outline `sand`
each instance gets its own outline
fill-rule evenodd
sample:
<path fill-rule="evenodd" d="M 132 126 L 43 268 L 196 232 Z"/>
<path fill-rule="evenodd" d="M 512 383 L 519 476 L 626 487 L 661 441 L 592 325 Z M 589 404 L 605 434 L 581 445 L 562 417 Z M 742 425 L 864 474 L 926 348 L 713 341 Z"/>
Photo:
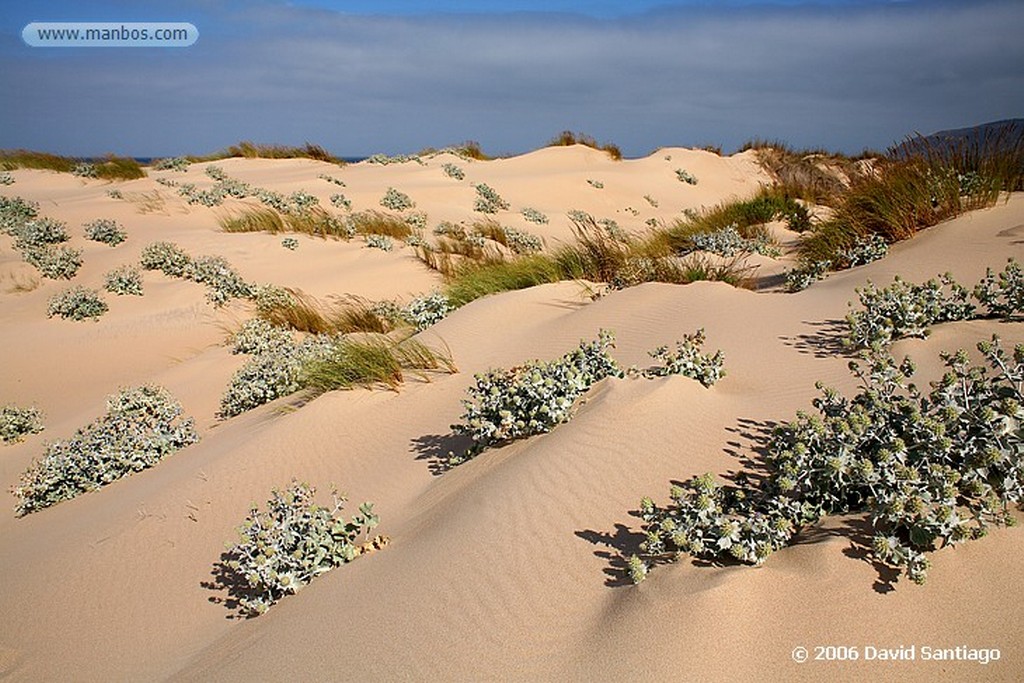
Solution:
<path fill-rule="evenodd" d="M 873 565 L 858 554 L 863 518 L 828 519 L 757 568 L 701 566 L 688 560 L 657 568 L 640 587 L 624 582 L 616 553 L 636 546 L 641 522 L 632 514 L 645 494 L 664 502 L 671 482 L 705 472 L 734 472 L 764 426 L 810 407 L 816 379 L 851 392 L 856 382 L 829 341 L 857 287 L 902 276 L 916 282 L 949 270 L 964 283 L 1024 253 L 1024 196 L 928 229 L 881 261 L 837 274 L 799 294 L 739 290 L 722 283 L 648 284 L 591 299 L 592 286 L 567 281 L 476 300 L 420 335 L 426 343 L 446 343 L 460 372 L 407 382 L 398 392 L 361 390 L 328 393 L 305 404 L 287 398 L 225 421 L 215 417 L 221 394 L 244 357 L 230 355 L 224 338 L 253 312 L 240 301 L 215 310 L 199 285 L 147 271 L 143 298 L 107 296 L 112 309 L 96 323 L 46 319 L 46 300 L 67 284 L 39 279 L 0 235 L 0 403 L 34 404 L 45 412 L 46 431 L 0 449 L 4 507 L 0 520 L 0 676 L 16 681 L 259 680 L 863 680 L 1018 680 L 1024 668 L 1024 639 L 1013 626 L 1024 608 L 1012 559 L 1024 551 L 1024 533 L 1013 528 L 932 556 L 934 566 L 923 588 L 901 579 L 891 591 Z M 617 162 L 579 145 L 483 163 L 444 155 L 416 164 L 332 166 L 307 160 L 227 160 L 216 163 L 230 176 L 280 192 L 344 193 L 358 210 L 374 208 L 389 185 L 409 194 L 431 222 L 472 220 L 473 183 L 488 183 L 512 205 L 495 218 L 555 243 L 572 237 L 566 211 L 577 208 L 640 232 L 649 218 L 668 221 L 682 211 L 751 195 L 768 180 L 749 153 L 725 158 L 703 151 L 666 148 L 642 159 Z M 73 283 L 99 288 L 108 269 L 136 260 L 143 246 L 158 239 L 178 242 L 189 254 L 221 254 L 249 280 L 299 288 L 311 294 L 406 299 L 442 285 L 405 247 L 386 253 L 351 242 L 300 237 L 298 250 L 283 249 L 280 235 L 222 233 L 216 219 L 251 204 L 231 200 L 222 208 L 189 206 L 155 178 L 210 184 L 199 163 L 186 174 L 156 170 L 146 179 L 115 184 L 23 169 L 0 192 L 38 201 L 43 215 L 66 220 L 86 263 Z M 625 366 L 649 363 L 646 351 L 705 327 L 708 349 L 723 349 L 728 376 L 709 390 L 686 378 L 603 380 L 588 394 L 572 421 L 545 434 L 490 451 L 439 477 L 431 469 L 431 457 L 466 444 L 450 433 L 475 372 L 558 356 L 603 328 L 616 332 L 615 357 Z M 390 546 L 325 575 L 254 620 L 236 620 L 210 574 L 249 507 L 295 478 L 326 491 L 336 482 L 353 503 L 373 500 Z M 15 518 L 10 488 L 48 441 L 67 437 L 101 413 L 106 395 L 147 381 L 167 386 L 197 423 L 202 440 L 145 471 L 24 518 Z M 1011 344 L 1024 342 L 1021 324 L 974 321 L 938 326 L 929 339 L 899 341 L 893 350 L 918 359 L 923 380 L 936 377 L 939 351 L 972 346 L 995 331 Z M 794 647 L 916 648 L 916 661 L 793 661 Z M 922 661 L 922 647 L 999 648 L 1002 658 L 993 663 Z M 129 232 L 129 240 L 115 249 L 83 239 L 80 224 L 101 217 L 117 219 Z M 528 224 L 517 212 L 526 205 L 550 215 L 548 225 Z M 457 182 L 440 172 L 446 161 L 464 167 L 467 179 Z M 676 180 L 676 167 L 700 179 L 695 187 Z M 762 274 L 783 271 L 786 260 L 762 265 Z M 317 178 L 322 172 L 346 181 L 343 188 Z"/>

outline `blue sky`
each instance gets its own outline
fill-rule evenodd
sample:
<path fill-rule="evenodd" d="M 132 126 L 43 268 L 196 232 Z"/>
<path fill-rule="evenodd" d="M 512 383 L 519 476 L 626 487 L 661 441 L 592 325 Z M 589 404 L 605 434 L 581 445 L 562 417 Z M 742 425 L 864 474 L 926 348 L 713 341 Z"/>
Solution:
<path fill-rule="evenodd" d="M 1024 115 L 1024 40 L 1024 3 L 1014 0 L 797 1 L 633 2 L 554 0 L 445 0 L 429 3 L 406 0 L 275 0 L 95 1 L 86 3 L 57 0 L 28 7 L 0 4 L 0 86 L 6 95 L 0 109 L 0 148 L 24 147 L 77 155 L 111 152 L 141 156 L 210 152 L 243 139 L 284 144 L 317 143 L 342 156 L 406 152 L 473 139 L 493 154 L 533 150 L 565 128 L 619 144 L 628 155 L 643 155 L 660 146 L 714 144 L 730 151 L 754 136 L 856 153 L 865 147 L 882 148 L 915 131 L 928 132 Z M 190 48 L 30 48 L 19 39 L 29 21 L 188 21 L 199 27 L 199 41 Z"/>

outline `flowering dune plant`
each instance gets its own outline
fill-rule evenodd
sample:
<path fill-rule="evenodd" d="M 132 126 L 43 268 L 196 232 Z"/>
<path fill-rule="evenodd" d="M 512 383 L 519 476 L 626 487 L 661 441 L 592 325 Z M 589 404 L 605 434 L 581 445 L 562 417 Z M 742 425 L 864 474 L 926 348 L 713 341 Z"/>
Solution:
<path fill-rule="evenodd" d="M 470 398 L 463 401 L 464 409 L 463 422 L 450 426 L 454 433 L 472 436 L 474 445 L 463 455 L 449 454 L 449 465 L 454 466 L 474 457 L 487 448 L 532 435 L 548 432 L 557 425 L 570 420 L 573 404 L 596 382 L 608 376 L 622 376 L 622 370 L 606 350 L 614 345 L 614 335 L 603 329 L 595 342 L 580 342 L 578 348 L 559 359 L 547 362 L 532 361 L 510 369 L 493 370 L 475 376 L 476 385 L 466 390 Z"/>
<path fill-rule="evenodd" d="M 788 544 L 799 529 L 831 514 L 866 513 L 875 532 L 871 550 L 876 561 L 903 570 L 914 583 L 923 583 L 931 563 L 925 553 L 984 535 L 989 527 L 1014 523 L 1008 508 L 1024 503 L 1024 345 L 1018 345 L 1009 358 L 995 338 L 977 345 L 989 366 L 970 366 L 966 352 L 941 355 L 948 369 L 927 395 L 907 381 L 916 370 L 908 358 L 900 364 L 879 348 L 861 354 L 861 362 L 850 363 L 863 388 L 851 400 L 828 388 L 813 403 L 819 414 L 799 413 L 793 422 L 777 428 L 767 444 L 767 473 L 756 487 L 741 477 L 732 485 L 717 484 L 709 474 L 672 488 L 670 505 L 660 507 L 647 497 L 640 503 L 646 532 L 642 555 L 630 559 L 630 572 L 636 581 L 643 579 L 651 563 L 681 552 L 708 559 L 760 564 L 774 551 Z"/>
<path fill-rule="evenodd" d="M 388 539 L 380 536 L 359 544 L 360 537 L 367 538 L 369 532 L 378 525 L 379 519 L 369 501 L 360 505 L 358 514 L 348 521 L 338 515 L 346 499 L 335 491 L 333 507 L 323 507 L 314 502 L 315 489 L 306 484 L 294 482 L 286 491 L 274 490 L 265 510 L 252 506 L 249 516 L 239 529 L 240 542 L 230 548 L 227 567 L 241 578 L 249 589 L 240 602 L 248 616 L 258 616 L 283 597 L 296 592 L 318 575 L 353 560 L 361 554 L 384 546 Z"/>
<path fill-rule="evenodd" d="M 43 456 L 31 464 L 12 491 L 19 500 L 15 509 L 17 515 L 22 516 L 97 489 L 129 474 L 154 466 L 163 458 L 199 440 L 192 418 L 183 418 L 180 404 L 162 387 L 148 385 L 124 389 L 108 399 L 106 413 L 93 422 L 77 431 L 70 439 L 57 441 L 48 445 Z"/>

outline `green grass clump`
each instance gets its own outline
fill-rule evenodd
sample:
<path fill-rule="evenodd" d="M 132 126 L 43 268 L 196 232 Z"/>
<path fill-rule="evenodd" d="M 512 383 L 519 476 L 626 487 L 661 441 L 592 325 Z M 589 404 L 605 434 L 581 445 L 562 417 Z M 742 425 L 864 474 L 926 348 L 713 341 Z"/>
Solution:
<path fill-rule="evenodd" d="M 124 389 L 108 399 L 106 413 L 90 424 L 78 430 L 71 439 L 49 443 L 43 456 L 31 464 L 12 491 L 19 500 L 15 509 L 19 517 L 100 488 L 120 478 L 155 465 L 163 458 L 199 440 L 191 418 L 182 418 L 182 407 L 164 388 L 148 386 Z"/>
<path fill-rule="evenodd" d="M 0 169 L 7 170 L 22 168 L 50 170 L 66 173 L 71 173 L 78 169 L 84 169 L 85 165 L 81 159 L 28 150 L 0 150 Z M 127 180 L 145 177 L 145 172 L 134 159 L 109 155 L 101 159 L 90 163 L 89 177 L 111 180 Z"/>
<path fill-rule="evenodd" d="M 500 292 L 527 288 L 564 279 L 556 262 L 548 255 L 535 254 L 505 261 L 485 263 L 466 262 L 456 268 L 454 274 L 444 288 L 444 293 L 456 308 L 483 296 Z"/>
<path fill-rule="evenodd" d="M 233 589 L 241 594 L 239 603 L 244 613 L 251 617 L 261 615 L 283 597 L 296 592 L 318 575 L 351 561 L 360 555 L 384 546 L 388 539 L 379 536 L 360 544 L 360 537 L 368 538 L 369 532 L 379 524 L 379 518 L 373 511 L 373 503 L 366 502 L 359 506 L 359 513 L 347 521 L 338 514 L 347 500 L 335 490 L 333 507 L 323 507 L 314 502 L 315 488 L 294 481 L 286 491 L 274 490 L 263 511 L 253 505 L 249 515 L 239 529 L 239 542 L 228 551 L 228 559 L 222 568 L 233 576 Z"/>
<path fill-rule="evenodd" d="M 270 144 L 258 144 L 248 141 L 242 141 L 213 154 L 199 157 L 191 156 L 187 157 L 190 162 L 205 162 L 228 158 L 256 158 L 277 159 L 306 158 L 331 163 L 341 166 L 345 165 L 344 160 L 329 153 L 321 146 L 307 142 L 300 147 Z"/>
<path fill-rule="evenodd" d="M 20 441 L 27 435 L 38 433 L 44 429 L 42 422 L 42 413 L 35 407 L 21 408 L 14 405 L 5 405 L 0 410 L 0 440 L 8 444 Z"/>
<path fill-rule="evenodd" d="M 587 146 L 605 152 L 614 160 L 622 160 L 622 151 L 616 144 L 612 143 L 599 144 L 595 138 L 583 133 L 575 133 L 570 130 L 565 130 L 550 140 L 547 146 L 551 147 L 558 146 L 570 146 L 578 144 Z"/>
<path fill-rule="evenodd" d="M 455 366 L 449 357 L 431 349 L 414 338 L 397 342 L 386 337 L 369 337 L 365 338 L 343 337 L 326 355 L 312 359 L 303 366 L 300 379 L 302 386 L 321 392 L 364 386 L 383 385 L 393 390 L 403 383 L 405 372 L 414 372 L 421 378 L 426 378 L 424 371 L 432 370 L 455 371 Z"/>

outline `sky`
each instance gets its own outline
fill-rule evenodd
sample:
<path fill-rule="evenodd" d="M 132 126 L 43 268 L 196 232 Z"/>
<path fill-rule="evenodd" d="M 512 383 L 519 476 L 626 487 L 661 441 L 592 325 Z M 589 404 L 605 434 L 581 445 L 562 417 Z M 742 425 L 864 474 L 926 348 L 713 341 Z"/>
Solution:
<path fill-rule="evenodd" d="M 442 0 L 428 3 L 409 0 L 91 0 L 51 0 L 46 3 L 0 2 L 0 148 L 27 148 L 79 156 L 113 153 L 142 157 L 209 153 L 242 140 L 293 145 L 313 142 L 340 156 L 407 153 L 474 140 L 491 154 L 519 153 L 540 147 L 562 130 L 571 129 L 620 146 L 627 156 L 643 156 L 663 146 L 717 146 L 729 153 L 750 139 L 780 140 L 798 148 L 823 148 L 851 153 L 884 148 L 915 132 L 927 133 L 1024 115 L 1024 4 L 1018 0 L 816 0 L 680 2 L 590 0 Z M 32 21 L 170 21 L 194 23 L 200 34 L 194 46 L 181 48 L 31 48 L 20 39 L 23 27 Z"/>

